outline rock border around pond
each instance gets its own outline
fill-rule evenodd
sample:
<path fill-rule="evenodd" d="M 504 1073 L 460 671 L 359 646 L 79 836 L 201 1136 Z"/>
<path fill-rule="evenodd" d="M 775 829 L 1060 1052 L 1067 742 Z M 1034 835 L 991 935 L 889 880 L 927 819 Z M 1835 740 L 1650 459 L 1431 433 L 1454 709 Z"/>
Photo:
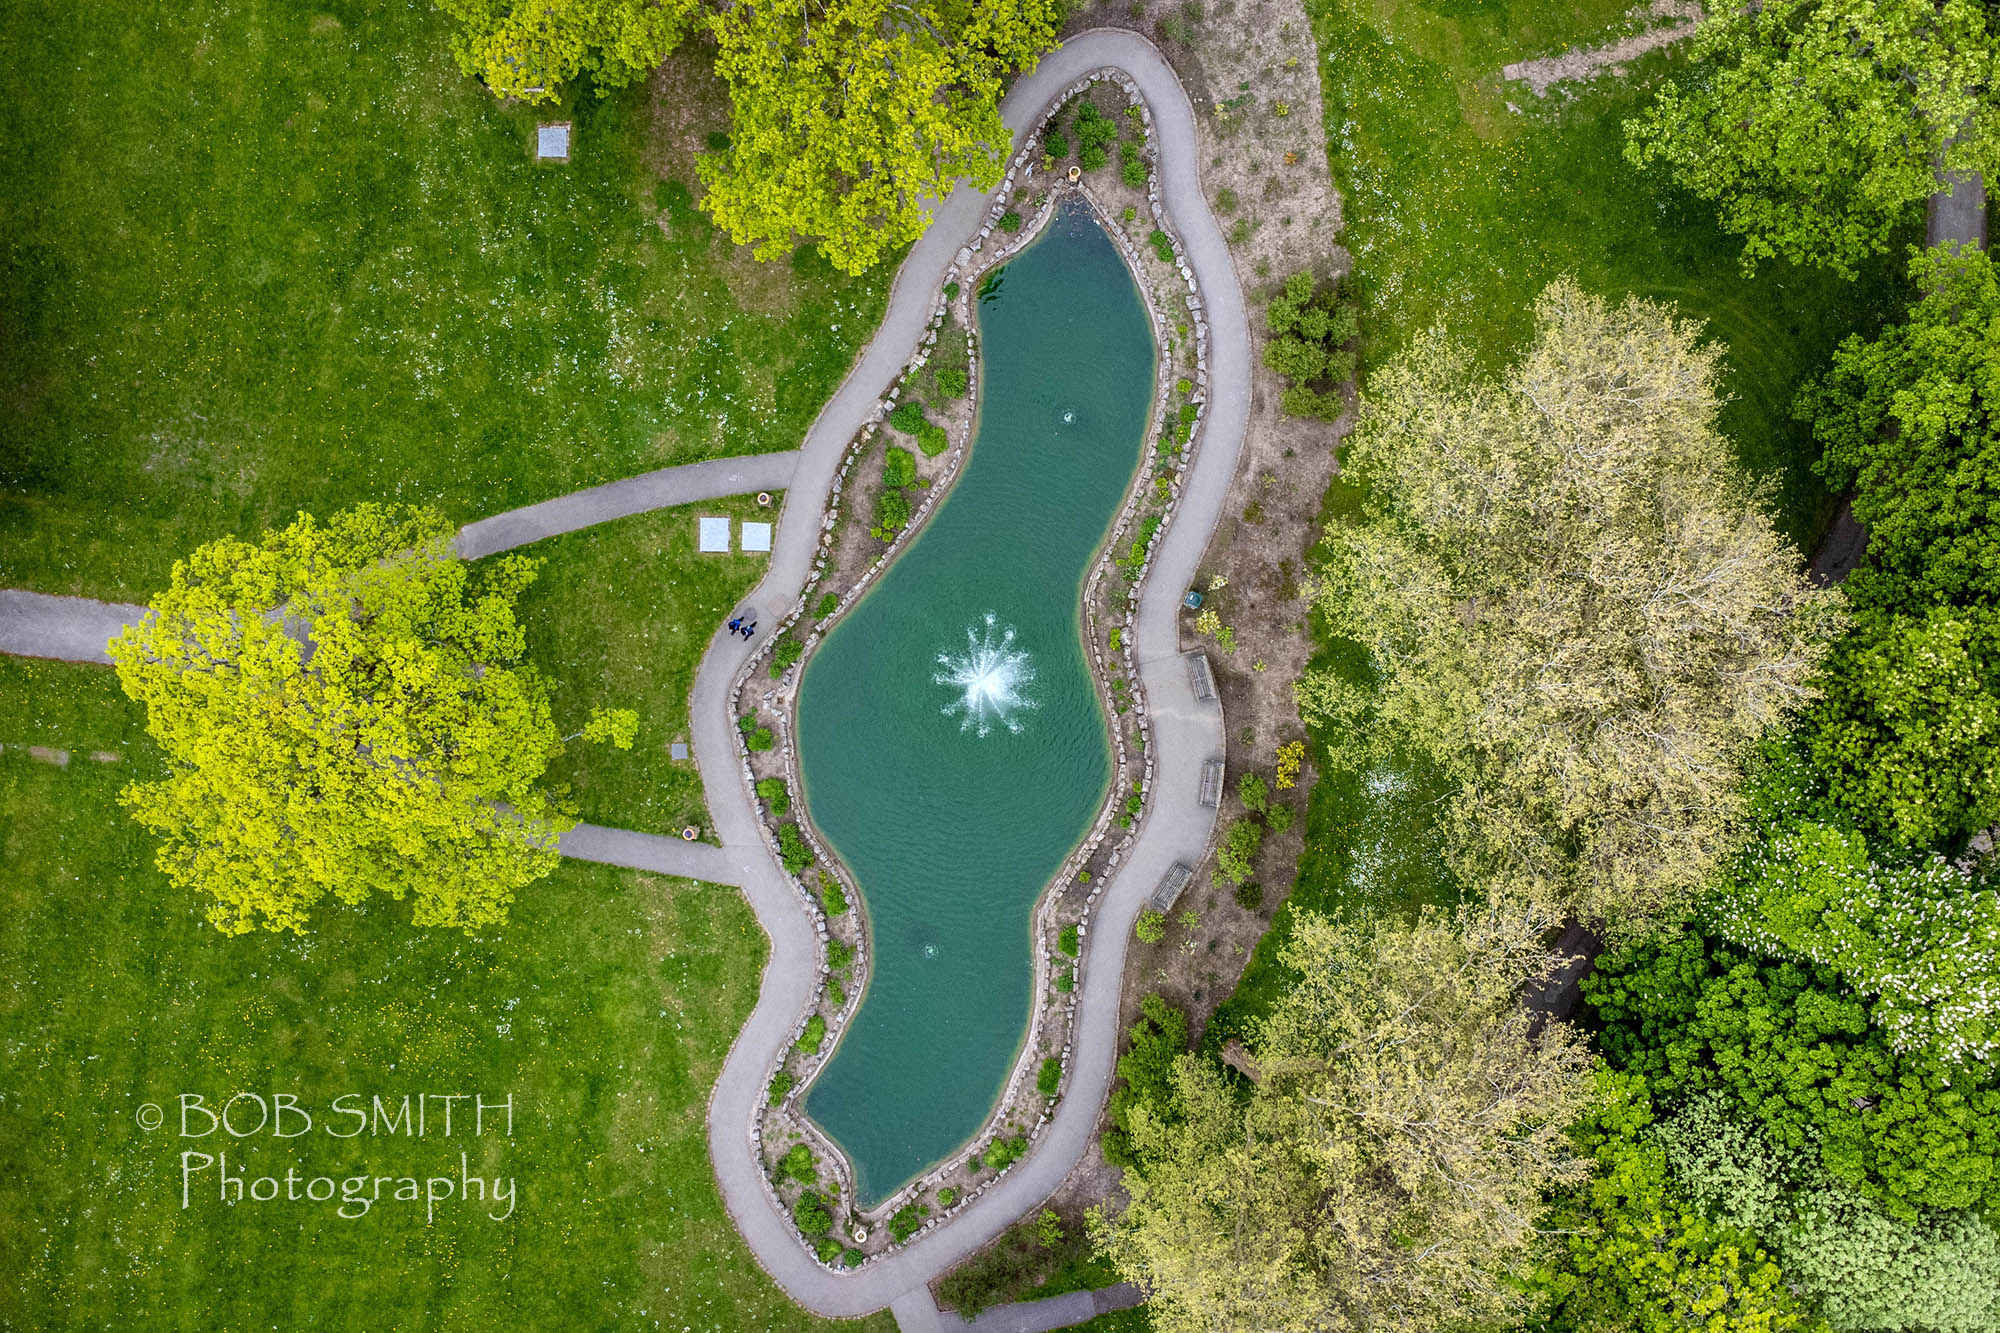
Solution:
<path fill-rule="evenodd" d="M 1201 439 L 1207 391 L 1207 331 L 1201 294 L 1159 196 L 1152 114 L 1134 82 L 1113 67 L 1085 73 L 1055 98 L 1012 162 L 977 236 L 943 273 L 928 333 L 899 381 L 850 443 L 831 490 L 811 574 L 799 598 L 734 678 L 730 696 L 737 715 L 769 720 L 775 735 L 769 748 L 739 751 L 741 778 L 752 790 L 758 777 L 782 776 L 796 803 L 785 822 L 758 800 L 766 840 L 781 860 L 779 825 L 791 821 L 816 862 L 791 879 L 820 938 L 818 984 L 766 1081 L 793 1080 L 749 1129 L 771 1202 L 787 1217 L 804 1187 L 781 1176 L 776 1163 L 794 1144 L 804 1143 L 836 1183 L 834 1245 L 824 1253 L 800 1233 L 801 1248 L 832 1271 L 858 1250 L 867 1262 L 901 1247 L 885 1224 L 909 1206 L 923 1209 L 897 1220 L 911 1240 L 964 1208 L 1031 1152 L 1062 1093 L 1044 1097 L 1035 1086 L 1043 1060 L 1056 1059 L 1067 1082 L 1078 986 L 1090 956 L 1088 932 L 1092 907 L 1144 821 L 1153 778 L 1148 712 L 1134 651 L 1138 593 L 1151 573 L 1152 554 L 1177 509 L 1185 472 Z M 909 521 L 838 595 L 837 607 L 803 636 L 801 656 L 771 679 L 767 663 L 782 634 L 799 629 L 829 576 L 837 580 L 842 535 L 868 523 L 855 468 L 875 451 L 884 418 L 934 354 L 941 334 L 961 327 L 968 345 L 967 404 L 977 404 L 979 359 L 970 311 L 979 281 L 1039 237 L 1067 191 L 1082 199 L 1120 251 L 1152 319 L 1157 354 L 1155 392 L 1145 448 L 1123 505 L 1093 563 L 1078 607 L 1089 669 L 1114 746 L 1113 781 L 1092 826 L 1039 896 L 1034 909 L 1036 999 L 1018 1058 L 990 1116 L 961 1149 L 871 1209 L 858 1210 L 852 1168 L 844 1153 L 803 1111 L 803 1101 L 865 993 L 870 955 L 865 899 L 845 866 L 828 851 L 804 808 L 794 737 L 797 681 L 825 631 L 861 597 L 935 511 L 963 464 L 976 423 L 970 410 L 956 423 L 950 448 L 929 472 L 929 490 Z M 1048 121 L 1082 97 L 1108 84 L 1147 133 L 1145 196 L 1117 181 L 1104 191 L 1037 173 Z M 852 952 L 842 1005 L 831 1005 L 829 945 L 836 942 Z M 1142 204 L 1153 229 L 1150 243 L 1166 250 L 1150 263 L 1127 230 Z M 1029 189 L 1038 189 L 1032 221 L 1010 235 L 999 223 Z M 830 917 L 812 881 L 823 876 L 839 886 L 850 910 Z M 980 1166 L 989 1148 L 1003 1137 L 1023 1145 L 997 1172 Z M 817 1017 L 824 1035 L 811 1055 L 801 1054 L 796 1043 Z M 952 1202 L 933 1211 L 922 1201 L 939 1189 L 953 1190 Z M 1136 815 L 1125 808 L 1136 780 L 1143 794 Z M 1118 555 L 1151 518 L 1140 549 Z M 982 252 L 996 232 L 1006 240 L 991 256 Z M 1055 988 L 1062 970 L 1071 974 L 1070 990 Z M 956 299 L 944 299 L 943 287 L 957 281 Z M 1061 947 L 1074 927 L 1074 956 Z"/>

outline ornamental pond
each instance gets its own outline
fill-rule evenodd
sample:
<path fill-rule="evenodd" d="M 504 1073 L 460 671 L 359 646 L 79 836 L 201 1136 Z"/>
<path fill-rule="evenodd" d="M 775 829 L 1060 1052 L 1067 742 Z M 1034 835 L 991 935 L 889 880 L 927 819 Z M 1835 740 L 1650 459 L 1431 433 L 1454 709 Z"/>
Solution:
<path fill-rule="evenodd" d="M 799 690 L 797 738 L 805 801 L 815 824 L 858 882 L 871 923 L 872 965 L 867 994 L 805 1102 L 807 1112 L 851 1157 L 862 1207 L 879 1201 L 968 1142 L 992 1112 L 1025 1038 L 1033 990 L 1032 919 L 1035 903 L 1101 809 L 1111 775 L 1110 741 L 1081 643 L 1081 585 L 1132 482 L 1143 449 L 1157 356 L 1147 311 L 1120 253 L 1083 205 L 1062 205 L 1042 235 L 982 286 L 977 305 L 981 366 L 975 440 L 953 488 L 922 530 L 809 658 Z"/>

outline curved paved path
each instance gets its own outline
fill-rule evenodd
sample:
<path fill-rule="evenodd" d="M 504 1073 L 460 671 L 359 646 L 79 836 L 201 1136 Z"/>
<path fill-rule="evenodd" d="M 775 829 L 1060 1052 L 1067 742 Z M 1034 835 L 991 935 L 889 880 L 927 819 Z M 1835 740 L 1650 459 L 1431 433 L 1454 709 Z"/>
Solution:
<path fill-rule="evenodd" d="M 1193 109 L 1171 68 L 1153 45 L 1129 31 L 1097 30 L 1073 37 L 1009 92 L 1002 115 L 1017 135 L 1038 122 L 1056 96 L 1081 76 L 1114 65 L 1133 79 L 1152 108 L 1161 196 L 1200 284 L 1209 326 L 1210 393 L 1203 434 L 1140 600 L 1133 642 L 1151 710 L 1155 780 L 1138 839 L 1099 897 L 1083 958 L 1068 1092 L 1031 1153 L 963 1212 L 890 1257 L 850 1274 L 829 1274 L 804 1251 L 790 1222 L 770 1205 L 748 1129 L 765 1096 L 765 1075 L 817 985 L 818 944 L 812 923 L 768 846 L 739 768 L 730 686 L 751 645 L 719 629 L 700 662 L 691 703 L 693 741 L 708 804 L 721 847 L 587 824 L 564 835 L 564 855 L 741 886 L 772 942 L 758 1001 L 729 1054 L 710 1100 L 709 1144 L 718 1181 L 734 1221 L 767 1271 L 799 1304 L 826 1316 L 856 1316 L 891 1306 L 905 1329 L 964 1326 L 937 1314 L 926 1285 L 1053 1193 L 1088 1145 L 1112 1078 L 1125 950 L 1144 900 L 1176 861 L 1199 864 L 1217 816 L 1197 800 L 1201 768 L 1225 748 L 1219 709 L 1196 701 L 1177 645 L 1180 602 L 1210 538 L 1237 465 L 1249 401 L 1249 330 L 1228 250 L 1199 187 Z M 832 480 L 848 441 L 870 417 L 927 330 L 943 272 L 977 233 L 990 197 L 964 188 L 936 209 L 936 220 L 900 269 L 880 328 L 797 452 L 718 460 L 648 473 L 481 520 L 460 530 L 456 549 L 473 558 L 638 512 L 754 490 L 788 490 L 766 576 L 746 601 L 774 610 L 795 604 L 810 569 Z M 146 608 L 0 589 L 0 652 L 103 663 L 105 643 Z M 1040 1324 L 1024 1309 L 1015 1322 Z"/>
<path fill-rule="evenodd" d="M 1140 601 L 1135 645 L 1152 717 L 1156 780 L 1138 840 L 1099 898 L 1088 936 L 1067 1094 L 1030 1154 L 967 1209 L 896 1253 L 850 1274 L 830 1274 L 804 1252 L 792 1224 L 769 1203 L 749 1129 L 765 1098 L 767 1073 L 817 985 L 818 945 L 797 891 L 767 851 L 742 886 L 772 941 L 758 1003 L 731 1050 L 712 1095 L 708 1127 L 712 1160 L 731 1216 L 767 1271 L 797 1302 L 824 1316 L 853 1316 L 892 1306 L 907 1328 L 937 1322 L 925 1285 L 1053 1193 L 1086 1148 L 1108 1091 L 1116 1052 L 1119 996 L 1127 944 L 1143 901 L 1175 861 L 1199 862 L 1216 816 L 1197 801 L 1203 762 L 1224 750 L 1220 713 L 1195 701 L 1178 649 L 1178 608 L 1215 526 L 1237 463 L 1249 399 L 1249 332 L 1229 253 L 1199 187 L 1194 114 L 1177 77 L 1153 45 L 1131 33 L 1099 30 L 1074 37 L 1013 88 L 1001 110 L 1016 134 L 1038 122 L 1054 97 L 1087 72 L 1115 64 L 1136 82 L 1152 109 L 1162 197 L 1200 282 L 1210 328 L 1210 396 L 1204 432 Z M 774 612 L 796 602 L 815 553 L 827 493 L 845 445 L 876 407 L 927 329 L 938 285 L 959 248 L 975 236 L 990 197 L 962 189 L 943 205 L 897 276 L 882 327 L 812 429 L 802 449 L 766 578 L 747 600 Z M 701 663 L 693 691 L 693 743 L 701 765 L 710 816 L 725 846 L 765 845 L 738 767 L 730 688 L 750 645 L 719 632 Z"/>

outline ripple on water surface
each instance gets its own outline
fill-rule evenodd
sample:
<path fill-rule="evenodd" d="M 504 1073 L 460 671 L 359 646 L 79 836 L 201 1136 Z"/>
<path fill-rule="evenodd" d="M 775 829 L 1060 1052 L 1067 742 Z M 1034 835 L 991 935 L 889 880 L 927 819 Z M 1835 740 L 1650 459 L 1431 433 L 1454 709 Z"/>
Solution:
<path fill-rule="evenodd" d="M 873 925 L 874 969 L 863 1005 L 807 1100 L 808 1111 L 852 1157 L 865 1203 L 880 1198 L 966 1142 L 989 1114 L 1026 1032 L 1032 976 L 1029 930 L 1032 904 L 1102 804 L 1111 766 L 1105 726 L 1085 668 L 1078 619 L 1080 584 L 1130 483 L 1141 454 L 1155 367 L 1146 310 L 1115 248 L 1082 209 L 1065 209 L 1042 239 L 1006 266 L 1004 281 L 984 285 L 979 306 L 982 396 L 975 445 L 953 490 L 923 531 L 807 663 L 799 704 L 799 756 L 811 815 L 858 878 Z"/>

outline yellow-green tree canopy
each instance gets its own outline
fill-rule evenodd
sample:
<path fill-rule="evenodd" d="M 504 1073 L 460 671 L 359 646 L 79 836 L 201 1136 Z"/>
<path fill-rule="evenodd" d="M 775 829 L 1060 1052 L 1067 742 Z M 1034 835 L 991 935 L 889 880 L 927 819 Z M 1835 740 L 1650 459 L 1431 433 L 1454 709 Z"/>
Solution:
<path fill-rule="evenodd" d="M 460 25 L 453 38 L 453 54 L 464 73 L 481 79 L 496 95 L 536 102 L 555 100 L 564 85 L 589 72 L 603 87 L 621 87 L 647 75 L 692 28 L 699 5 L 694 0 L 467 0 L 438 0 L 440 7 Z"/>
<path fill-rule="evenodd" d="M 1851 276 L 1862 258 L 1885 252 L 1896 228 L 1911 221 L 1937 185 L 1937 169 L 1995 171 L 2000 165 L 2000 13 L 1983 0 L 1764 0 L 1757 4 L 1717 3 L 1695 36 L 1696 73 L 1665 86 L 1654 105 L 1628 125 L 1630 158 L 1639 166 L 1662 165 L 1691 192 L 1718 204 L 1723 227 L 1745 238 L 1744 264 L 1768 258 L 1819 264 Z"/>
<path fill-rule="evenodd" d="M 440 0 L 461 25 L 453 46 L 462 70 L 481 78 L 498 94 L 543 101 L 586 70 L 601 87 L 616 87 L 643 76 L 697 25 L 714 40 L 716 72 L 729 86 L 734 118 L 729 147 L 699 160 L 709 211 L 734 239 L 767 260 L 790 250 L 799 238 L 818 242 L 831 263 L 856 274 L 922 234 L 930 219 L 928 202 L 948 195 L 961 175 L 983 191 L 998 182 L 1011 140 L 997 110 L 1004 77 L 1032 66 L 1054 44 L 1062 0 L 806 0 L 789 6 L 695 0 L 531 0 Z"/>
<path fill-rule="evenodd" d="M 110 648 L 124 690 L 147 709 L 148 729 L 165 754 L 167 777 L 128 785 L 122 797 L 138 821 L 161 837 L 157 862 L 173 883 L 209 898 L 208 920 L 225 933 L 304 929 L 314 906 L 328 894 L 353 905 L 379 894 L 412 899 L 415 924 L 473 929 L 502 922 L 516 891 L 554 868 L 556 838 L 574 818 L 536 783 L 561 746 L 551 715 L 548 684 L 522 661 L 524 637 L 513 602 L 534 575 L 535 561 L 508 555 L 474 571 L 450 551 L 451 525 L 435 512 L 367 505 L 319 523 L 306 514 L 254 543 L 223 537 L 174 565 L 170 586 Z M 633 716 L 623 710 L 594 715 L 582 734 L 629 746 Z"/>
<path fill-rule="evenodd" d="M 1309 1333 L 1433 1333 L 1438 1329 L 1483 1326 L 1523 1304 L 1513 1275 L 1525 1270 L 1543 1191 L 1584 1173 L 1563 1130 L 1587 1103 L 1586 1052 L 1574 1030 L 1557 1021 L 1533 1036 L 1520 992 L 1556 961 L 1538 943 L 1552 917 L 1515 904 L 1366 927 L 1301 912 L 1281 958 L 1299 977 L 1251 1044 L 1259 1078 L 1245 1104 L 1205 1056 L 1179 1056 L 1168 1105 L 1134 1104 L 1125 1115 L 1137 1164 L 1125 1172 L 1130 1204 L 1116 1219 L 1096 1218 L 1098 1239 L 1122 1275 L 1147 1289 L 1154 1328 L 1163 1333 L 1248 1329 Z"/>
<path fill-rule="evenodd" d="M 1811 698 L 1810 682 L 1840 619 L 1838 594 L 1815 591 L 1716 427 L 1719 351 L 1665 306 L 1632 299 L 1614 308 L 1561 279 L 1540 296 L 1533 342 L 1499 383 L 1478 370 L 1469 352 L 1436 330 L 1372 378 L 1343 464 L 1370 496 L 1362 519 L 1331 524 L 1316 596 L 1335 633 L 1365 647 L 1379 684 L 1365 691 L 1332 674 L 1313 673 L 1298 685 L 1302 712 L 1357 762 L 1374 745 L 1408 746 L 1461 784 L 1446 818 L 1448 858 L 1467 884 L 1508 884 L 1549 896 L 1586 918 L 1636 923 L 1676 909 L 1700 887 L 1729 841 L 1741 775 L 1758 737 Z"/>

